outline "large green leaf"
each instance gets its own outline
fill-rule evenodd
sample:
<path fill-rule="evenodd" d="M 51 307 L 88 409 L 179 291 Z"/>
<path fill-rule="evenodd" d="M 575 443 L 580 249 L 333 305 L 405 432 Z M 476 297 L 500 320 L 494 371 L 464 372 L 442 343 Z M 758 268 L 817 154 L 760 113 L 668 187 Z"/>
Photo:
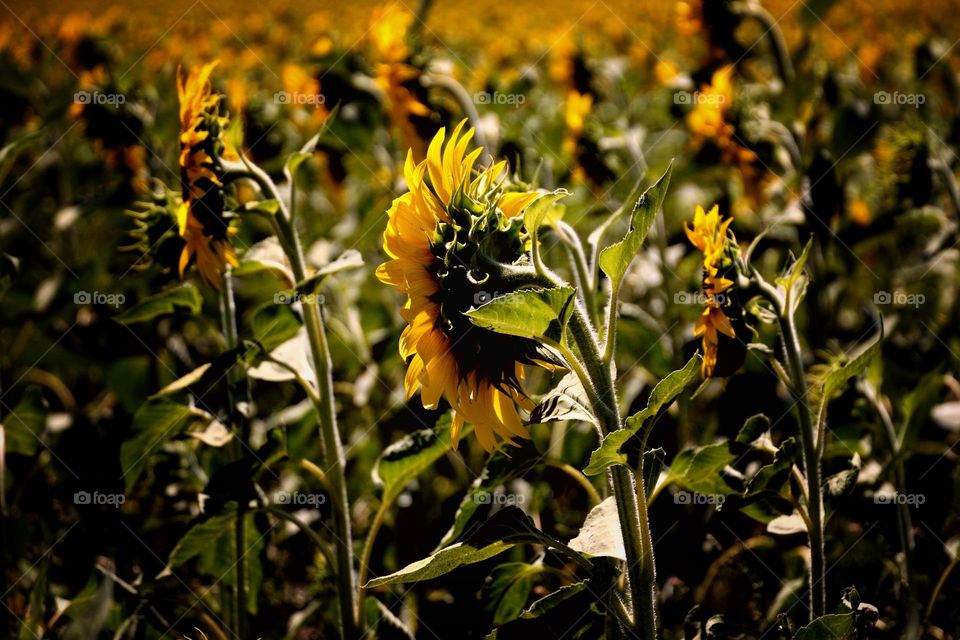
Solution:
<path fill-rule="evenodd" d="M 867 368 L 880 351 L 883 338 L 882 324 L 881 333 L 872 344 L 855 357 L 842 364 L 836 365 L 829 370 L 824 377 L 818 394 L 822 403 L 828 402 L 833 395 L 844 387 L 849 380 L 862 374 Z M 825 408 L 821 405 L 821 411 Z"/>
<path fill-rule="evenodd" d="M 190 283 L 186 283 L 144 298 L 122 313 L 113 318 L 118 321 L 127 325 L 151 321 L 160 316 L 181 312 L 196 314 L 200 312 L 202 304 L 201 294 L 197 288 Z"/>
<path fill-rule="evenodd" d="M 131 491 L 147 463 L 154 455 L 158 447 L 183 431 L 194 421 L 209 416 L 193 408 L 162 398 L 158 398 L 147 401 L 134 415 L 131 435 L 121 444 L 120 459 L 122 473 L 127 493 Z"/>
<path fill-rule="evenodd" d="M 599 447 L 591 455 L 589 463 L 583 472 L 588 475 L 598 475 L 614 464 L 627 465 L 629 458 L 623 446 L 635 436 L 642 435 L 644 431 L 683 391 L 693 381 L 699 378 L 700 355 L 694 355 L 682 369 L 673 372 L 658 383 L 652 391 L 646 408 L 627 419 L 624 428 L 607 434 L 601 442 Z"/>
<path fill-rule="evenodd" d="M 569 191 L 561 189 L 552 192 L 546 193 L 528 206 L 524 212 L 524 225 L 528 233 L 532 236 L 536 234 L 540 226 L 545 222 L 553 222 L 552 218 L 555 214 L 554 204 L 561 198 L 569 195 Z"/>
<path fill-rule="evenodd" d="M 662 205 L 669 186 L 672 173 L 672 162 L 663 175 L 639 197 L 632 213 L 630 229 L 622 240 L 603 249 L 599 255 L 599 264 L 604 273 L 611 279 L 612 287 L 615 291 L 619 289 L 620 284 L 634 258 L 642 245 Z"/>
<path fill-rule="evenodd" d="M 344 271 L 358 268 L 363 266 L 364 262 L 361 253 L 354 249 L 349 249 L 342 254 L 316 271 L 304 280 L 297 284 L 296 290 L 303 292 L 309 292 L 313 291 L 328 277 L 337 273 Z"/>
<path fill-rule="evenodd" d="M 559 287 L 548 289 L 532 289 L 519 291 L 498 297 L 475 309 L 465 313 L 475 325 L 503 334 L 532 339 L 547 338 L 557 342 L 561 341 L 565 325 L 573 308 L 573 299 L 574 289 L 569 287 Z"/>
<path fill-rule="evenodd" d="M 383 487 L 383 501 L 390 504 L 412 480 L 449 451 L 451 444 L 451 413 L 446 413 L 433 429 L 426 429 L 413 432 L 385 449 L 375 465 L 373 472 L 374 481 Z M 464 425 L 462 435 L 468 435 L 472 430 L 472 426 Z"/>
<path fill-rule="evenodd" d="M 474 532 L 466 536 L 460 541 L 436 551 L 428 557 L 415 562 L 391 574 L 374 579 L 367 583 L 368 588 L 384 585 L 414 582 L 431 579 L 448 573 L 461 566 L 478 563 L 495 556 L 521 543 L 534 543 L 552 546 L 563 546 L 536 528 L 532 520 L 519 508 L 511 506 L 501 509 Z"/>

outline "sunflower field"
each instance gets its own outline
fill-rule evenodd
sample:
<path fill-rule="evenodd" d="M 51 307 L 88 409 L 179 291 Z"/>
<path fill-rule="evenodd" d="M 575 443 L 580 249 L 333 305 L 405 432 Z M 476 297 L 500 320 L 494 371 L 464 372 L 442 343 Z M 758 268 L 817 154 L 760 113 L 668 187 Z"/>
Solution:
<path fill-rule="evenodd" d="M 955 0 L 518 0 L 509 3 L 400 0 L 333 2 L 174 0 L 149 6 L 102 0 L 0 0 L 0 637 L 13 639 L 368 640 L 960 640 L 960 63 L 960 4 Z"/>

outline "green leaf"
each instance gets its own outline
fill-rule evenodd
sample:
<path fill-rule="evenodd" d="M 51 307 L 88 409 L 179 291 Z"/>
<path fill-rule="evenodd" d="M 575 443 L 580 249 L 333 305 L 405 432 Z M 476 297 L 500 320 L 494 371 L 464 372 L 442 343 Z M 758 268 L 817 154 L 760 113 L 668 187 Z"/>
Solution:
<path fill-rule="evenodd" d="M 573 299 L 574 289 L 570 287 L 558 287 L 549 289 L 532 289 L 519 291 L 495 298 L 479 307 L 465 313 L 475 325 L 498 333 L 536 340 L 545 337 L 556 342 L 561 342 L 566 323 L 573 308 Z"/>
<path fill-rule="evenodd" d="M 704 495 L 731 495 L 739 492 L 726 481 L 721 472 L 738 458 L 732 451 L 728 443 L 719 443 L 685 450 L 676 455 L 668 473 L 667 482 L 672 482 L 684 489 Z"/>
<path fill-rule="evenodd" d="M 449 412 L 441 417 L 434 429 L 424 429 L 412 433 L 386 448 L 374 466 L 373 475 L 374 482 L 383 487 L 383 495 L 382 500 L 386 503 L 392 503 L 411 481 L 449 451 L 451 447 L 451 416 Z M 472 430 L 472 426 L 464 425 L 462 435 L 468 435 Z"/>
<path fill-rule="evenodd" d="M 784 440 L 774 455 L 772 463 L 761 467 L 750 480 L 745 491 L 745 495 L 751 495 L 767 490 L 779 491 L 788 478 L 793 466 L 800 458 L 800 450 L 795 438 L 791 437 Z"/>
<path fill-rule="evenodd" d="M 762 436 L 770 429 L 771 423 L 769 418 L 763 414 L 756 414 L 746 420 L 737 435 L 736 441 L 745 444 L 750 444 L 754 442 Z"/>
<path fill-rule="evenodd" d="M 363 267 L 364 263 L 361 253 L 354 249 L 349 249 L 329 263 L 322 267 L 310 276 L 298 283 L 296 288 L 298 291 L 310 293 L 316 290 L 326 277 L 342 271 Z"/>
<path fill-rule="evenodd" d="M 251 326 L 254 340 L 261 344 L 265 351 L 270 352 L 295 336 L 301 328 L 301 319 L 293 310 L 290 305 L 275 300 L 263 304 L 254 311 L 251 322 Z"/>
<path fill-rule="evenodd" d="M 875 341 L 858 355 L 841 365 L 835 366 L 826 374 L 821 385 L 819 395 L 821 399 L 821 413 L 824 409 L 824 403 L 828 402 L 833 395 L 844 387 L 849 380 L 862 374 L 867 368 L 880 351 L 883 338 L 883 331 L 881 322 L 881 332 Z"/>
<path fill-rule="evenodd" d="M 115 320 L 127 325 L 151 321 L 162 315 L 167 315 L 179 312 L 186 312 L 194 315 L 200 312 L 202 304 L 202 299 L 199 290 L 193 285 L 186 283 L 144 298 L 122 313 L 114 317 Z"/>
<path fill-rule="evenodd" d="M 131 491 L 148 461 L 153 458 L 157 448 L 175 436 L 183 432 L 195 420 L 209 416 L 190 407 L 162 398 L 147 401 L 134 415 L 131 436 L 127 437 L 121 446 L 120 453 L 120 463 L 127 493 Z"/>
<path fill-rule="evenodd" d="M 805 245 L 800 257 L 791 264 L 783 275 L 776 278 L 776 283 L 790 299 L 791 312 L 795 311 L 803 296 L 806 290 L 807 280 L 803 274 L 803 270 L 807 261 L 813 242 L 812 236 Z"/>
<path fill-rule="evenodd" d="M 4 442 L 6 452 L 30 456 L 34 455 L 42 443 L 42 436 L 45 430 L 46 422 L 46 405 L 40 387 L 30 386 L 24 392 L 20 400 L 0 425 L 3 432 Z"/>
<path fill-rule="evenodd" d="M 522 562 L 513 562 L 496 566 L 488 577 L 481 591 L 481 598 L 485 604 L 485 610 L 493 612 L 493 621 L 496 626 L 502 625 L 520 616 L 523 611 L 530 596 L 535 578 L 543 571 L 543 567 Z"/>
<path fill-rule="evenodd" d="M 545 193 L 526 208 L 524 212 L 524 225 L 528 233 L 533 237 L 544 222 L 550 223 L 555 221 L 558 216 L 554 207 L 555 202 L 571 193 L 564 189 L 559 189 L 552 192 Z"/>
<path fill-rule="evenodd" d="M 617 291 L 636 254 L 642 245 L 665 198 L 672 174 L 672 161 L 664 174 L 638 198 L 631 215 L 631 228 L 622 240 L 603 249 L 599 255 L 599 264 L 604 273 L 610 278 L 613 290 Z"/>
<path fill-rule="evenodd" d="M 490 456 L 482 472 L 474 481 L 462 500 L 456 514 L 452 525 L 439 544 L 438 549 L 446 546 L 461 536 L 481 508 L 491 504 L 493 492 L 500 486 L 513 479 L 523 475 L 543 461 L 543 456 L 529 440 L 520 441 L 520 446 L 507 452 L 499 451 Z"/>
<path fill-rule="evenodd" d="M 461 541 L 440 549 L 429 556 L 413 563 L 394 573 L 371 580 L 367 584 L 367 588 L 384 585 L 414 582 L 431 579 L 448 573 L 461 566 L 478 563 L 495 556 L 521 543 L 534 543 L 554 546 L 560 544 L 537 529 L 531 519 L 517 507 L 510 506 L 502 509 L 492 516 L 475 532 L 467 536 Z"/>
<path fill-rule="evenodd" d="M 607 434 L 601 442 L 599 447 L 591 455 L 589 463 L 583 472 L 588 475 L 598 475 L 614 464 L 628 465 L 628 455 L 622 448 L 634 436 L 643 435 L 648 423 L 652 424 L 655 420 L 683 391 L 693 381 L 699 379 L 699 373 L 701 357 L 695 354 L 682 369 L 673 372 L 660 381 L 652 391 L 646 408 L 627 419 L 624 428 Z"/>
<path fill-rule="evenodd" d="M 830 614 L 815 619 L 807 626 L 800 628 L 794 636 L 792 640 L 856 640 L 856 631 L 853 613 L 844 613 L 842 614 Z"/>
<path fill-rule="evenodd" d="M 171 552 L 164 568 L 155 578 L 161 579 L 172 574 L 175 569 L 214 546 L 223 535 L 234 530 L 233 523 L 236 518 L 236 509 L 212 516 L 193 525 L 177 543 Z"/>

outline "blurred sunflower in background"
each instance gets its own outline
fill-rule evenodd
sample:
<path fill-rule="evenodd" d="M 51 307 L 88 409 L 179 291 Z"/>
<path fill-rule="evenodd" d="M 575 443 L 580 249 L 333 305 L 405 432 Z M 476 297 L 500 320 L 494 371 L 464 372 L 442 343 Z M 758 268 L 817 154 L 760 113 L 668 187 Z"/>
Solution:
<path fill-rule="evenodd" d="M 193 72 L 185 74 L 178 68 L 178 90 L 181 131 L 179 164 L 181 179 L 182 199 L 176 214 L 179 233 L 185 244 L 179 260 L 179 271 L 182 278 L 191 259 L 195 258 L 198 271 L 205 282 L 218 288 L 226 265 L 236 266 L 238 262 L 229 238 L 236 233 L 225 217 L 225 207 L 223 185 L 220 179 L 218 159 L 224 155 L 225 147 L 221 135 L 228 119 L 219 115 L 221 95 L 212 91 L 210 75 L 218 63 L 214 61 Z"/>
<path fill-rule="evenodd" d="M 704 310 L 695 325 L 694 335 L 702 338 L 703 361 L 701 367 L 701 373 L 704 378 L 713 376 L 717 372 L 719 344 L 721 335 L 736 339 L 737 335 L 725 310 L 731 304 L 727 293 L 735 283 L 721 274 L 721 266 L 726 251 L 728 238 L 727 231 L 734 218 L 721 219 L 718 205 L 714 205 L 708 213 L 699 204 L 696 208 L 692 229 L 685 224 L 685 231 L 689 241 L 703 253 L 703 268 L 702 291 L 704 298 Z"/>
<path fill-rule="evenodd" d="M 507 165 L 503 160 L 473 174 L 482 146 L 467 152 L 475 130 L 464 131 L 465 120 L 457 126 L 444 146 L 445 130 L 441 129 L 431 142 L 425 160 L 416 164 L 412 151 L 408 154 L 404 170 L 408 191 L 393 202 L 384 236 L 384 249 L 391 259 L 379 266 L 376 277 L 409 296 L 401 314 L 408 323 L 400 339 L 400 353 L 408 363 L 404 386 L 408 399 L 420 389 L 423 406 L 435 409 L 443 396 L 454 409 L 452 440 L 455 447 L 464 424 L 473 423 L 479 443 L 489 452 L 528 435 L 516 406 L 531 410 L 533 405 L 521 389 L 525 364 L 549 366 L 536 342 L 502 335 L 474 326 L 464 313 L 511 290 L 500 265 L 525 264 L 528 238 L 523 230 L 521 213 L 542 194 L 529 191 L 510 191 L 501 178 Z"/>

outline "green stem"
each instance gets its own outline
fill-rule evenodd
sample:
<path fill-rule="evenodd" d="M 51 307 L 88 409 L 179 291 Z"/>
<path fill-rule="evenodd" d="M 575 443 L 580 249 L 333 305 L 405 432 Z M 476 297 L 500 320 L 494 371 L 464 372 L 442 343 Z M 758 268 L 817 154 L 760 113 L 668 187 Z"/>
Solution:
<path fill-rule="evenodd" d="M 363 637 L 365 627 L 364 604 L 367 593 L 365 586 L 375 541 L 382 524 L 390 503 L 386 502 L 381 502 L 368 531 L 361 554 L 358 575 L 359 592 L 357 605 L 359 613 L 358 624 L 358 636 Z"/>
<path fill-rule="evenodd" d="M 823 524 L 823 497 L 821 481 L 821 452 L 818 445 L 808 399 L 806 377 L 793 313 L 788 303 L 782 303 L 778 319 L 788 361 L 791 380 L 790 390 L 798 409 L 804 469 L 806 479 L 808 512 L 809 521 L 808 534 L 811 552 L 810 567 L 810 599 L 811 619 L 824 616 L 826 604 L 824 529 Z"/>
<path fill-rule="evenodd" d="M 335 409 L 331 359 L 319 300 L 315 297 L 302 303 L 303 314 L 318 386 L 319 403 L 317 407 L 327 476 L 334 493 L 332 497 L 333 508 L 335 546 L 337 559 L 337 576 L 342 638 L 350 640 L 356 637 L 356 621 L 359 615 L 356 608 L 352 538 L 345 474 L 345 456 L 338 429 Z M 300 282 L 306 279 L 306 264 L 300 239 L 291 222 L 293 216 L 282 211 L 283 215 L 274 216 L 276 231 L 289 260 L 295 281 Z M 262 187 L 276 195 L 276 189 L 268 178 L 254 170 L 254 174 L 259 176 Z"/>
<path fill-rule="evenodd" d="M 625 549 L 630 600 L 634 617 L 634 629 L 644 638 L 655 639 L 657 635 L 656 584 L 655 565 L 652 540 L 650 533 L 642 471 L 642 465 L 637 478 L 627 466 L 617 465 L 611 469 L 610 474 Z M 601 436 L 620 429 L 621 421 L 618 404 L 610 367 L 601 357 L 594 332 L 587 321 L 584 309 L 579 304 L 570 320 L 571 333 L 585 363 L 591 383 L 596 391 L 593 409 L 600 423 Z"/>
<path fill-rule="evenodd" d="M 242 497 L 237 503 L 237 515 L 234 525 L 236 576 L 234 588 L 234 627 L 239 638 L 246 637 L 247 621 L 247 610 L 245 542 L 245 527 L 246 503 Z M 220 308 L 226 348 L 233 351 L 238 345 L 238 335 L 232 277 L 229 266 L 222 275 Z M 236 365 L 228 370 L 227 396 L 231 423 L 235 426 L 240 426 L 240 432 L 235 437 L 245 444 L 247 437 L 245 423 L 245 419 L 237 409 L 237 392 L 242 380 L 243 373 Z M 237 449 L 237 457 L 243 453 Z"/>

